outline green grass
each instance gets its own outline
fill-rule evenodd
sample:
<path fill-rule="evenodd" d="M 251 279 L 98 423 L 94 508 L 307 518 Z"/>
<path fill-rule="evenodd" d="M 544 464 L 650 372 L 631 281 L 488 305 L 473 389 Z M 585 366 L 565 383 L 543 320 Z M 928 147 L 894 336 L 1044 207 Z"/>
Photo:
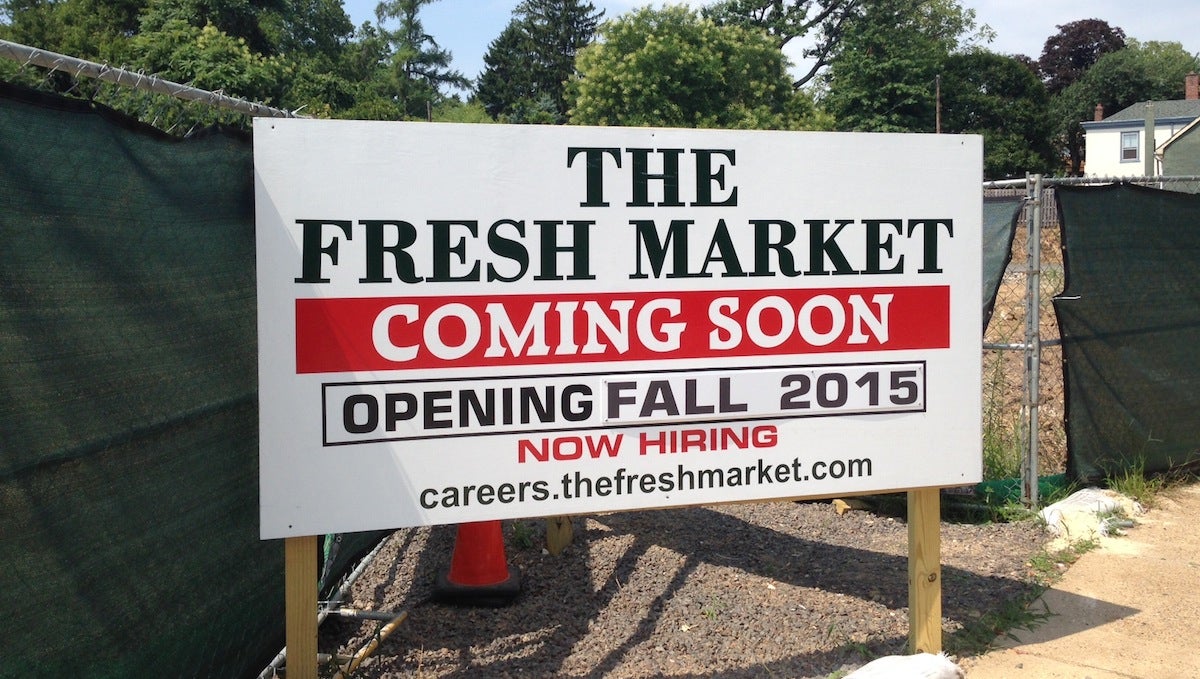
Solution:
<path fill-rule="evenodd" d="M 1030 587 L 1021 596 L 1005 601 L 999 609 L 987 612 L 978 618 L 965 623 L 961 629 L 947 636 L 945 645 L 948 653 L 963 656 L 983 654 L 992 649 L 996 639 L 1002 636 L 1015 639 L 1014 630 L 1033 630 L 1048 620 L 1051 614 L 1044 610 L 1033 610 L 1029 607 L 1047 589 L 1061 578 L 1064 571 L 1084 554 L 1096 548 L 1099 544 L 1094 540 L 1081 540 L 1070 543 L 1067 547 L 1053 552 L 1045 549 L 1034 555 L 1029 562 Z"/>
<path fill-rule="evenodd" d="M 1108 480 L 1108 486 L 1113 490 L 1133 499 L 1145 507 L 1154 507 L 1155 497 L 1166 487 L 1166 481 L 1161 477 L 1149 478 L 1145 472 L 1145 458 L 1139 458 L 1133 465 L 1123 471 L 1113 474 Z"/>
<path fill-rule="evenodd" d="M 522 549 L 528 549 L 534 546 L 534 530 L 531 525 L 523 521 L 515 521 L 512 525 L 513 544 Z"/>
<path fill-rule="evenodd" d="M 1048 587 L 1058 581 L 1067 567 L 1073 564 L 1084 554 L 1097 548 L 1099 544 L 1096 539 L 1084 539 L 1071 542 L 1063 549 L 1052 552 L 1044 549 L 1032 557 L 1029 565 L 1035 581 L 1043 587 Z"/>
<path fill-rule="evenodd" d="M 701 614 L 710 621 L 715 621 L 718 616 L 724 611 L 726 607 L 724 603 L 716 598 L 712 598 L 708 602 L 702 609 Z"/>
<path fill-rule="evenodd" d="M 1032 610 L 1030 606 L 1045 589 L 1038 586 L 1022 597 L 1005 601 L 1000 609 L 988 612 L 977 619 L 967 623 L 959 630 L 947 636 L 945 645 L 947 653 L 958 656 L 971 656 L 986 653 L 994 647 L 995 640 L 1002 636 L 1015 640 L 1014 630 L 1033 630 L 1048 620 L 1050 616 L 1049 612 Z"/>
<path fill-rule="evenodd" d="M 1003 415 L 1005 410 L 1002 406 L 1002 398 L 1006 382 L 1003 361 L 996 360 L 993 364 L 987 379 L 983 419 L 983 480 L 995 480 L 1020 477 L 1022 440 L 1020 427 L 1006 421 Z"/>
<path fill-rule="evenodd" d="M 1018 432 L 1012 427 L 1006 427 L 993 418 L 985 418 L 983 433 L 983 480 L 995 480 L 1020 477 L 1021 453 Z"/>

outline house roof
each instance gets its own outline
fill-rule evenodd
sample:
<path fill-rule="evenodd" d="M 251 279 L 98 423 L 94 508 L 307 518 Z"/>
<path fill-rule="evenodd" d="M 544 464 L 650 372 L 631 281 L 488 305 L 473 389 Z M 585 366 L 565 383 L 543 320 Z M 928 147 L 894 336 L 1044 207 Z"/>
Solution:
<path fill-rule="evenodd" d="M 1085 121 L 1081 123 L 1085 131 L 1095 131 L 1121 129 L 1126 130 L 1142 126 L 1145 121 L 1145 108 L 1147 103 L 1153 103 L 1156 125 L 1182 126 L 1190 123 L 1200 117 L 1200 100 L 1164 100 L 1149 102 L 1138 102 L 1100 121 Z"/>
<path fill-rule="evenodd" d="M 1154 104 L 1154 115 L 1156 119 L 1183 118 L 1193 118 L 1200 117 L 1200 100 L 1165 100 L 1149 102 Z M 1145 102 L 1138 102 L 1106 118 L 1101 122 L 1145 121 Z"/>

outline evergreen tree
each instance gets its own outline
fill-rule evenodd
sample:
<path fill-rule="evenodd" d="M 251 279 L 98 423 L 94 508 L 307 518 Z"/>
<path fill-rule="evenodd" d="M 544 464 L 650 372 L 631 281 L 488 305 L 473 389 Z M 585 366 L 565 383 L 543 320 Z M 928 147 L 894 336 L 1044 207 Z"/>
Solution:
<path fill-rule="evenodd" d="M 514 10 L 511 22 L 490 45 L 484 57 L 485 69 L 478 82 L 476 95 L 487 111 L 495 117 L 513 122 L 564 122 L 566 117 L 565 84 L 575 72 L 575 58 L 578 51 L 592 41 L 603 12 L 598 12 L 592 3 L 585 0 L 525 0 Z"/>
<path fill-rule="evenodd" d="M 421 8 L 437 0 L 385 0 L 377 5 L 376 14 L 381 33 L 394 49 L 390 61 L 390 84 L 400 110 L 407 117 L 425 119 L 433 105 L 441 103 L 447 96 L 442 90 L 447 87 L 467 88 L 470 82 L 459 72 L 450 68 L 452 54 L 439 46 L 432 36 L 426 33 L 418 15 Z M 382 28 L 383 22 L 395 19 L 399 23 L 395 31 Z"/>
<path fill-rule="evenodd" d="M 482 104 L 489 115 L 497 119 L 510 113 L 518 102 L 531 99 L 537 94 L 533 84 L 530 54 L 533 48 L 520 21 L 514 18 L 495 40 L 491 42 L 483 58 L 485 67 L 477 82 L 475 93 L 478 101 Z"/>

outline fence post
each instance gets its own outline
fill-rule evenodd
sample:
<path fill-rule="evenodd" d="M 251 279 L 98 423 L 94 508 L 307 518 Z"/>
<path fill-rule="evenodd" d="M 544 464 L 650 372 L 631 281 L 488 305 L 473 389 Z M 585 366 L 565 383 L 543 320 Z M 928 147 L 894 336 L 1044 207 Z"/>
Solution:
<path fill-rule="evenodd" d="M 1039 504 L 1038 470 L 1038 413 L 1040 402 L 1040 369 L 1041 233 L 1043 186 L 1043 175 L 1037 174 L 1027 176 L 1027 190 L 1030 195 L 1030 214 L 1027 220 L 1026 323 L 1025 352 L 1025 394 L 1027 413 L 1027 422 L 1025 454 L 1021 467 L 1022 477 L 1022 502 L 1033 509 Z"/>

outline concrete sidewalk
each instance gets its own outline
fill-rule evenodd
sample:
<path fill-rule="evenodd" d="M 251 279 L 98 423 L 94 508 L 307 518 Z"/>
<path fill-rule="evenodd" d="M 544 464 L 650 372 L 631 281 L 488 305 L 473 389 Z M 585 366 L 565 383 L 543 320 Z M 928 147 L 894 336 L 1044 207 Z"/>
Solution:
<path fill-rule="evenodd" d="M 1137 523 L 1125 536 L 1101 539 L 1101 547 L 1082 556 L 1053 588 L 1031 606 L 1048 610 L 1053 615 L 1034 631 L 1016 631 L 1017 641 L 1005 638 L 998 642 L 1001 649 L 961 663 L 969 679 L 1005 679 L 1027 677 L 1031 679 L 1200 678 L 1200 484 L 1193 484 L 1161 493 L 1156 507 L 1137 518 Z"/>

